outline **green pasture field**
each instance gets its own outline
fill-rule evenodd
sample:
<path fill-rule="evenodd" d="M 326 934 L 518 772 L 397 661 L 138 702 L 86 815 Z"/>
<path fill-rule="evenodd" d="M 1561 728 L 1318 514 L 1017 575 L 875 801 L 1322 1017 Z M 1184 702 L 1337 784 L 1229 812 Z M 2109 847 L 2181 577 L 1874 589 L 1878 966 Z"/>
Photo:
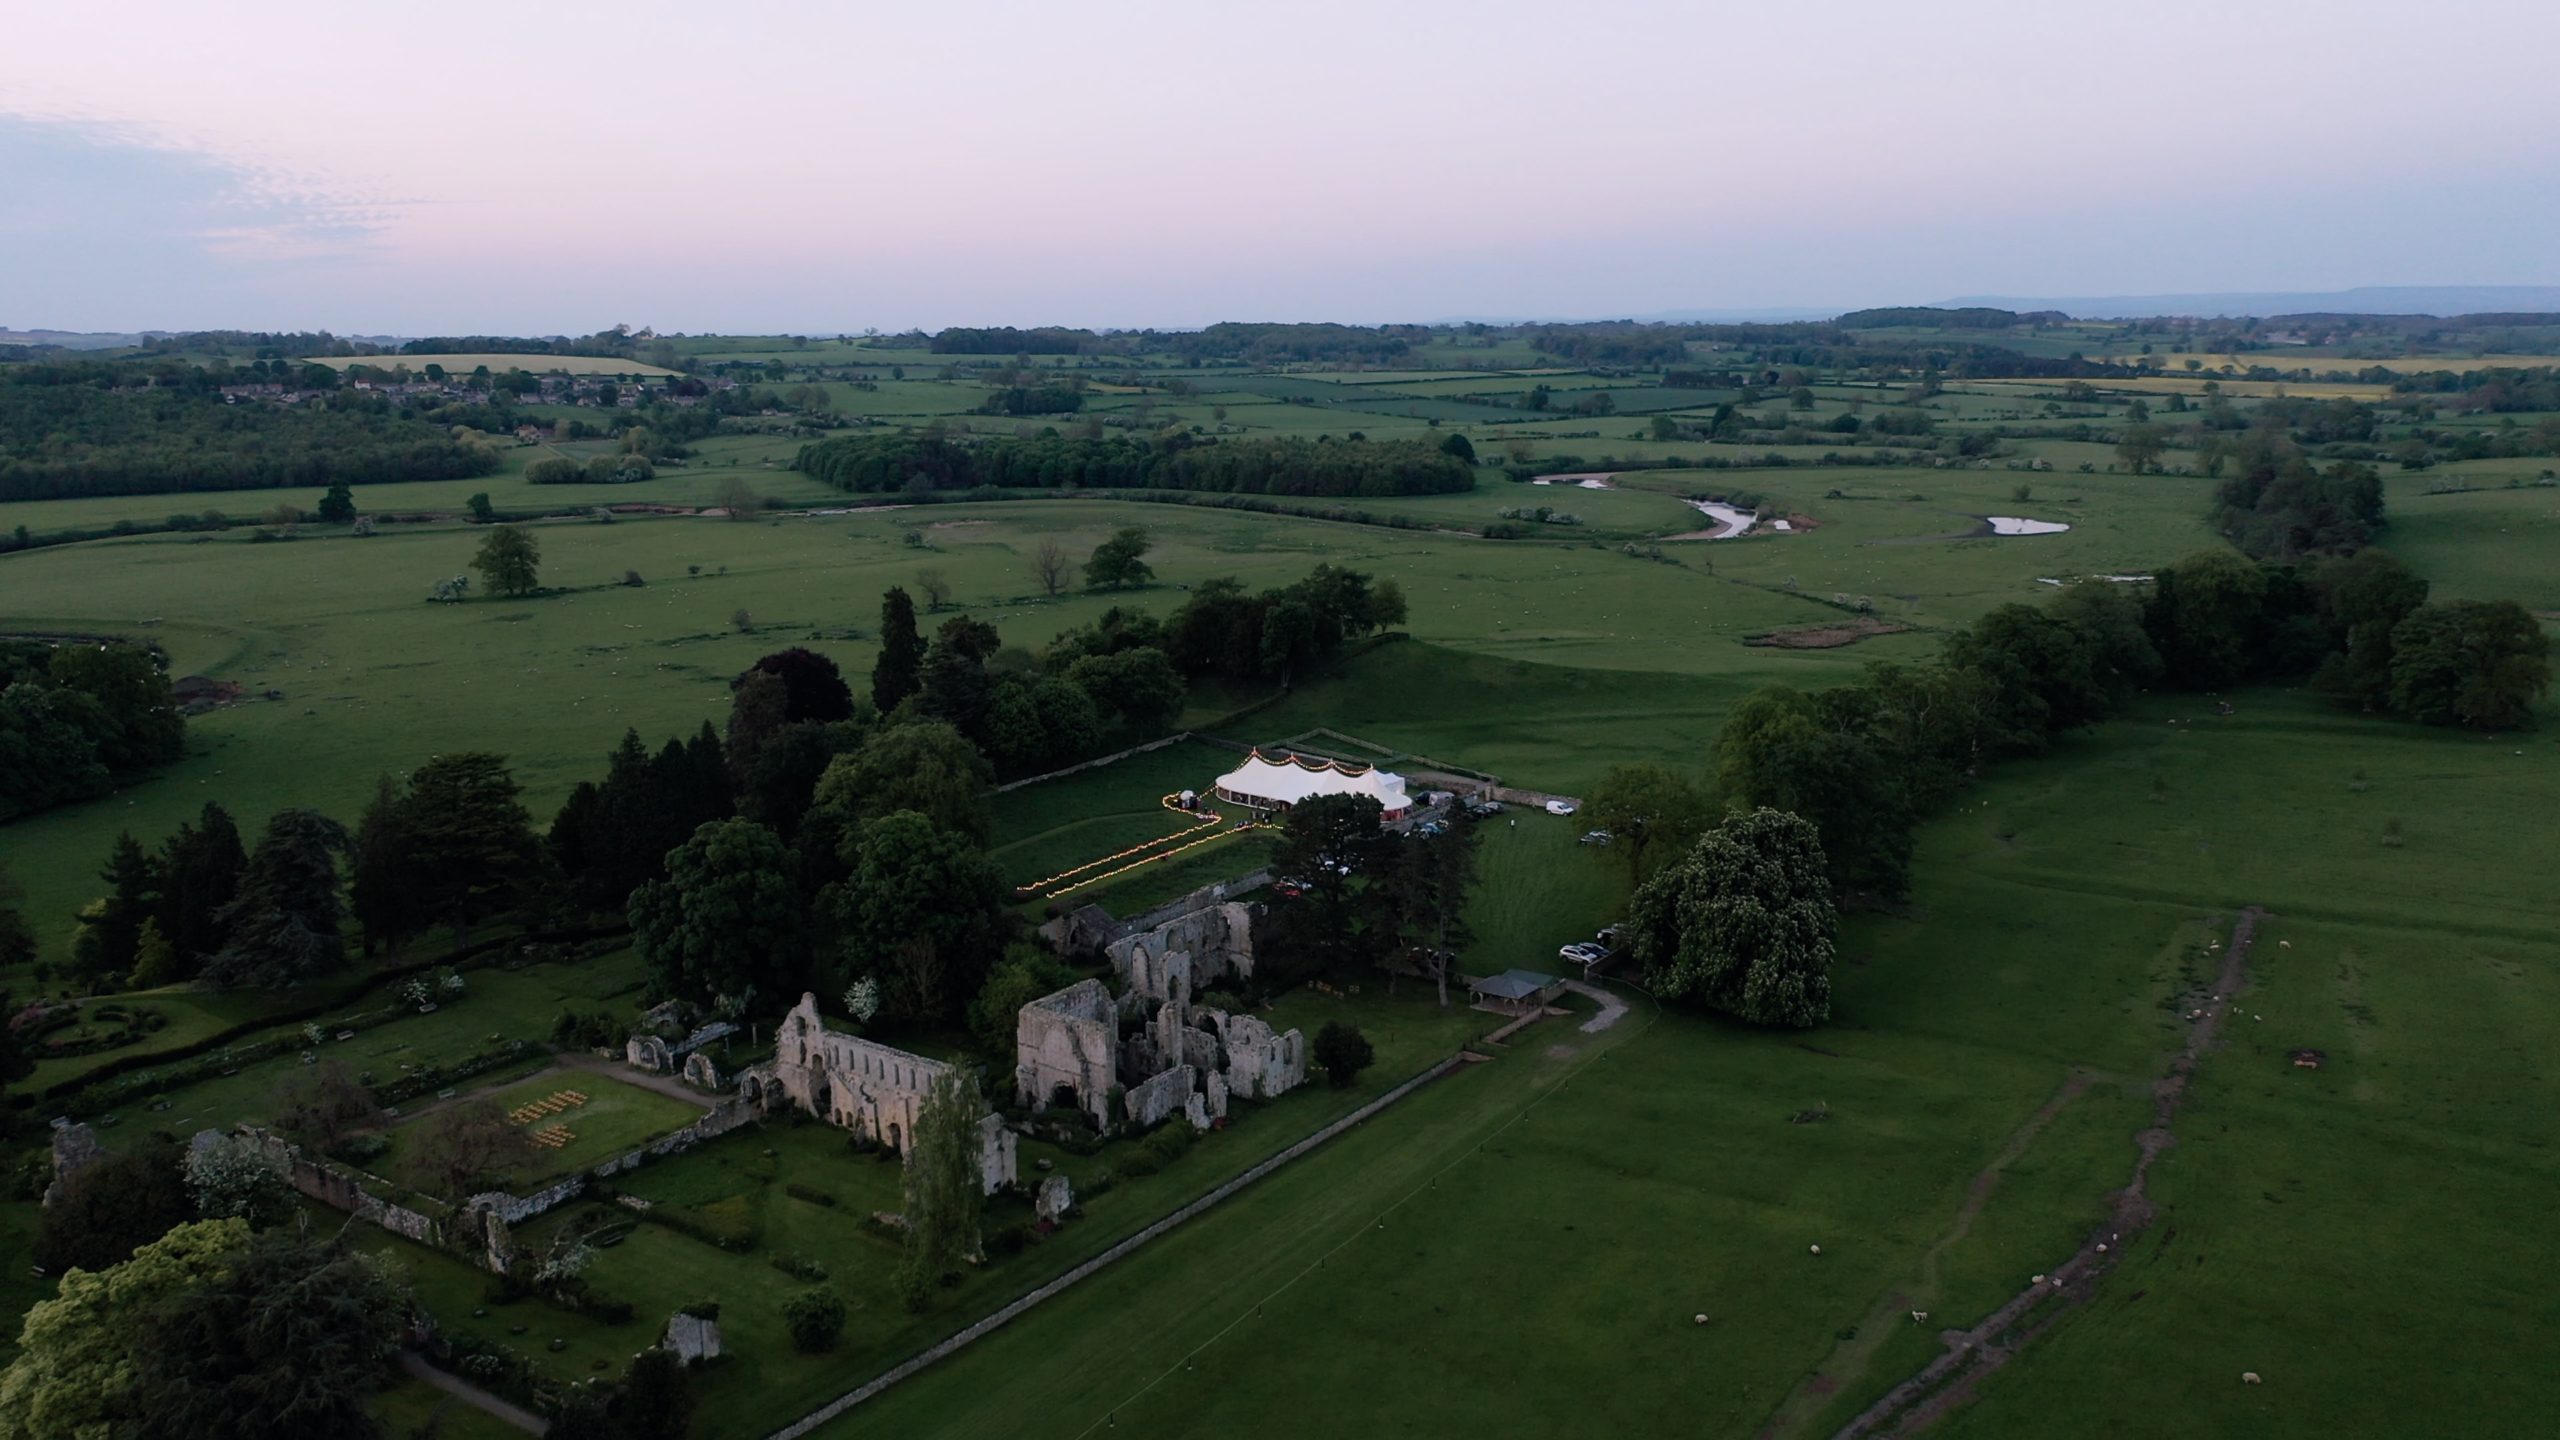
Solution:
<path fill-rule="evenodd" d="M 2275 381 L 2236 379 L 2205 372 L 2179 372 L 2151 376 L 2099 379 L 2090 382 L 2098 391 L 2150 395 L 2175 393 L 2200 394 L 2207 383 L 2217 383 L 2222 393 L 2237 398 L 2288 396 L 2326 399 L 2343 397 L 2370 402 L 2390 397 L 2390 386 L 2371 382 L 2315 380 L 2303 381 Z M 2006 389 L 2059 389 L 2053 381 L 2039 379 L 1979 379 L 1966 381 L 1967 386 Z"/>
<path fill-rule="evenodd" d="M 1617 1032 L 1588 1038 L 1552 1021 L 1519 1037 L 1502 1063 L 1464 1073 L 821 1432 L 833 1436 L 1014 1431 L 1293 1434 L 1308 1393 L 1375 1432 L 1825 1434 L 1935 1353 L 1934 1330 L 1970 1322 L 2083 1241 L 2130 1170 L 2154 1080 L 2184 1038 L 2178 1007 L 2209 980 L 2238 905 L 2272 908 L 2228 1043 L 2211 1053 L 2153 1183 L 2164 1214 L 2096 1301 L 1994 1379 L 1958 1434 L 2040 1435 L 2088 1416 L 2125 1435 L 2426 1433 L 2450 1403 L 2492 1434 L 2531 1429 L 2556 1398 L 2548 1368 L 2514 1363 L 2557 1250 L 2533 1208 L 2554 1179 L 2555 1078 L 2533 1057 L 2560 1012 L 2560 908 L 2519 828 L 2560 800 L 2560 751 L 2346 717 L 2282 692 L 2245 692 L 2228 718 L 2201 700 L 2163 699 L 2043 760 L 2004 767 L 1924 831 L 1911 914 L 1857 917 L 1846 932 L 1834 1023 L 1806 1037 L 1638 1010 Z M 1524 824 L 1489 836 L 1487 898 L 1578 889 L 1591 916 L 1613 860 Z M 2360 1309 L 2386 1294 L 2401 1364 L 2372 1366 Z M 2437 813 L 2398 850 L 2378 843 L 2382 819 Z M 2416 1195 L 2464 1195 L 2409 1232 Z M 2285 1063 L 2301 1044 L 2334 1057 L 2315 1075 Z"/>
<path fill-rule="evenodd" d="M 2405 374 L 2440 372 L 2466 373 L 2477 369 L 2549 367 L 2556 359 L 2550 355 L 2510 354 L 2452 355 L 2426 355 L 2376 358 L 2345 355 L 2330 347 L 2288 347 L 2242 353 L 2176 352 L 2158 356 L 2172 372 L 2185 373 L 2186 360 L 2198 360 L 2208 374 L 2232 367 L 2241 370 L 2262 366 L 2284 371 L 2306 370 L 2322 374 L 2351 374 L 2377 368 Z"/>
<path fill-rule="evenodd" d="M 787 468 L 803 442 L 783 436 L 721 436 L 698 442 L 694 459 L 661 467 L 653 480 L 613 485 L 530 485 L 522 478 L 529 464 L 555 454 L 581 458 L 595 452 L 571 445 L 504 446 L 500 452 L 504 467 L 496 474 L 467 479 L 354 485 L 351 492 L 360 512 L 382 517 L 421 514 L 462 516 L 471 494 L 486 492 L 501 515 L 580 506 L 651 504 L 702 506 L 714 504 L 724 481 L 742 475 L 761 497 L 796 505 L 846 499 L 843 493 Z M 158 524 L 173 515 L 223 514 L 237 527 L 253 526 L 272 508 L 286 504 L 314 514 L 323 493 L 319 486 L 12 502 L 0 505 L 0 530 L 24 524 L 37 535 L 117 523 Z"/>
<path fill-rule="evenodd" d="M 2159 698 L 2039 760 L 1997 766 L 1923 830 L 1909 907 L 1847 922 L 1832 1025 L 1777 1035 L 1634 1005 L 1612 1030 L 1583 1033 L 1586 1002 L 833 1426 L 826 1434 L 1294 1433 L 1314 1396 L 1370 1433 L 1828 1433 L 2097 1225 L 2235 911 L 2269 908 L 2242 1016 L 2203 1066 L 2151 1185 L 2164 1214 L 2092 1303 L 1990 1380 L 1951 1434 L 2434 1433 L 2451 1413 L 2482 1433 L 2534 1433 L 2560 1398 L 2560 1378 L 2526 1349 L 2547 1320 L 2560 1081 L 2543 1058 L 2560 1015 L 2560 892 L 2549 882 L 2560 751 L 2551 729 L 2475 737 L 2354 715 L 2275 689 Z M 216 798 L 250 831 L 288 802 L 352 818 L 379 775 L 461 748 L 508 752 L 539 824 L 631 725 L 651 744 L 726 715 L 729 679 L 765 651 L 805 643 L 866 677 L 881 589 L 939 569 L 967 612 L 1032 647 L 1116 604 L 1164 615 L 1212 576 L 1277 586 L 1325 560 L 1396 580 L 1412 605 L 1408 631 L 1216 730 L 1255 743 L 1324 726 L 1547 790 L 1582 794 L 1615 762 L 1703 766 L 1725 709 L 1759 684 L 1837 685 L 1871 659 L 1917 660 L 1989 607 L 2211 548 L 2208 478 L 2109 474 L 2110 446 L 2019 442 L 2055 471 L 1828 466 L 1628 472 L 1609 493 L 1483 480 L 1469 494 L 1342 503 L 1422 525 L 1476 525 L 1522 503 L 1575 509 L 1591 524 L 1530 542 L 1084 497 L 767 518 L 543 522 L 544 597 L 429 604 L 430 582 L 466 570 L 478 533 L 442 522 L 260 545 L 243 533 L 120 539 L 0 556 L 0 628 L 153 637 L 178 669 L 281 692 L 192 720 L 190 758 L 110 798 L 10 825 L 6 852 L 50 960 L 119 830 L 154 843 Z M 703 1376 L 705 1434 L 759 1435 L 1101 1248 L 1486 1029 L 1488 1016 L 1433 1008 L 1407 984 L 1283 999 L 1274 1023 L 1361 1022 L 1381 1059 L 1350 1093 L 1314 1087 L 1247 1115 L 1154 1177 L 1125 1176 L 1060 1236 L 973 1276 L 920 1320 L 896 1311 L 887 1246 L 860 1219 L 894 1203 L 897 1173 L 821 1125 L 759 1127 L 631 1174 L 627 1188 L 702 1223 L 752 1228 L 745 1255 L 648 1223 L 602 1253 L 592 1278 L 640 1313 L 618 1328 L 532 1300 L 493 1306 L 475 1270 L 384 1236 L 441 1322 L 514 1346 L 560 1377 L 617 1369 L 679 1303 L 718 1298 L 737 1359 Z M 2552 489 L 2426 493 L 2451 478 L 2497 488 L 2549 466 L 2533 459 L 2390 473 L 2390 547 L 2452 597 L 2511 596 L 2556 613 Z M 1444 423 L 1374 413 L 1389 375 L 1250 377 L 1201 370 L 1198 384 L 1301 387 L 1321 405 L 1230 392 L 1156 401 L 1154 417 L 1272 434 L 1473 435 L 1490 463 L 1515 433 L 1540 460 L 1727 456 L 1766 449 L 1645 441 L 1635 415 Z M 464 997 L 317 1050 L 380 1076 L 522 1040 L 526 1058 L 461 1086 L 600 1089 L 596 1076 L 526 1078 L 558 1009 L 627 1011 L 642 978 L 628 952 L 587 964 L 472 971 Z M 1626 909 L 1624 854 L 1574 843 L 1583 825 L 1517 807 L 1488 826 L 1464 969 L 1537 968 Z M 1173 829 L 1155 800 L 1231 766 L 1232 753 L 1192 743 L 997 798 L 998 861 L 1042 874 Z M 366 510 L 454 511 L 476 489 L 507 505 L 705 500 L 732 473 L 789 502 L 874 506 L 781 471 L 797 441 L 723 437 L 642 487 L 525 487 L 521 449 L 499 477 L 357 491 Z M 105 1138 L 263 1119 L 302 1066 L 291 1054 L 121 1109 Z M 1044 539 L 1080 553 L 1128 523 L 1153 531 L 1156 586 L 1042 598 L 1026 562 Z M 776 1255 L 815 1256 L 856 1309 L 844 1348 L 811 1360 L 789 1350 Z M 1078 894 L 1123 914 L 1254 866 L 1249 836 Z M 1812 523 L 1794 534 L 1674 543 L 1695 493 L 1741 496 Z M 224 494 L 0 506 L 37 529 L 251 503 Z M 1914 627 L 1839 651 L 1746 647 L 1753 633 L 1840 619 L 1845 606 Z M 252 1001 L 155 991 L 163 1048 L 237 1022 Z M 2041 408 L 2047 383 L 1937 397 L 1950 426 Z M 885 407 L 974 404 L 978 386 L 912 379 L 841 397 Z M 960 357 L 776 342 L 785 361 L 939 367 Z M 1026 1146 L 1084 1183 L 1128 1154 L 1125 1141 L 1087 1158 Z M 1983 537 L 1983 516 L 2066 520 L 2059 536 Z M 1502 352 L 1448 343 L 1427 364 L 1502 365 Z M 528 1227 L 531 1239 L 623 1210 L 588 1205 Z M 1199 691 L 1195 722 L 1270 697 Z M 23 1240 L 32 1207 L 6 1206 L 0 1244 Z M 49 1061 L 36 1085 L 102 1060 Z M 0 1305 L 40 1293 L 13 1272 Z"/>
<path fill-rule="evenodd" d="M 2531 485 L 2444 494 L 2425 493 L 2427 478 L 2443 474 L 2434 470 L 2422 475 L 2391 474 L 2386 501 L 2391 520 L 2379 543 L 2431 578 L 2432 593 L 2439 598 L 2514 599 L 2549 618 L 2560 611 L 2560 488 Z M 2486 473 L 2475 483 L 2504 485 L 2504 481 Z M 2530 469 L 2533 462 L 2510 462 L 2506 465 Z"/>
<path fill-rule="evenodd" d="M 421 375 L 429 364 L 441 365 L 451 376 L 464 376 L 483 366 L 497 374 L 513 369 L 536 374 L 667 377 L 680 372 L 640 362 L 605 356 L 498 353 L 387 355 L 343 357 L 311 356 L 311 362 L 341 370 L 360 364 L 387 370 L 403 366 Z"/>
<path fill-rule="evenodd" d="M 426 755 L 495 744 L 508 754 L 540 818 L 633 726 L 652 744 L 725 716 L 729 679 L 770 649 L 808 643 L 859 677 L 871 667 L 879 592 L 933 567 L 950 579 L 959 608 L 997 624 L 1014 644 L 1040 645 L 1116 603 L 1164 614 L 1199 580 L 1233 574 L 1252 587 L 1288 583 L 1322 560 L 1398 580 L 1421 648 L 1366 666 L 1379 711 L 1455 732 L 1460 743 L 1405 746 L 1551 789 L 1586 785 L 1605 760 L 1655 754 L 1671 736 L 1701 748 L 1724 704 L 1769 678 L 1828 684 L 1870 658 L 1929 654 L 1934 634 L 2001 602 L 2042 597 L 2037 578 L 2133 572 L 2214 542 L 2199 517 L 2211 482 L 2181 477 L 1799 468 L 1769 472 L 1649 471 L 1620 477 L 1621 493 L 1485 482 L 1469 494 L 1374 503 L 1382 513 L 1478 524 L 1511 505 L 1548 504 L 1590 515 L 1598 533 L 1516 542 L 1189 506 L 1035 500 L 732 521 L 704 517 L 537 523 L 545 580 L 565 593 L 437 606 L 425 597 L 436 579 L 467 571 L 479 533 L 466 525 L 391 526 L 369 539 L 312 526 L 291 543 L 258 544 L 246 533 L 147 536 L 26 552 L 0 559 L 0 612 L 11 629 L 149 637 L 169 648 L 174 670 L 238 681 L 256 698 L 191 721 L 191 758 L 115 796 L 13 825 L 12 867 L 30 889 L 40 940 L 57 957 L 118 831 L 155 842 L 214 799 L 252 828 L 288 799 L 352 817 L 379 773 L 403 774 Z M 1052 538 L 1078 554 L 1129 522 L 1152 530 L 1159 586 L 1131 593 L 1041 598 L 1027 566 L 1033 548 Z M 1620 554 L 1611 539 L 1699 523 L 1673 497 L 1695 491 L 1758 494 L 1767 506 L 1814 519 L 1816 529 L 1723 541 L 1663 542 L 1663 561 Z M 1752 649 L 1744 636 L 1828 620 L 1859 603 L 1919 630 L 1828 653 Z M 1984 515 L 2022 512 L 2074 524 L 2065 535 L 1968 539 Z M 1453 708 L 1426 680 L 1444 661 L 1471 703 Z M 2480 566 L 2508 545 L 2529 565 L 2530 546 L 2482 526 Z M 1572 745 L 1520 721 L 1537 714 L 1580 732 Z M 595 487 L 518 487 L 536 497 Z M 2037 502 L 2009 498 L 2025 481 Z"/>

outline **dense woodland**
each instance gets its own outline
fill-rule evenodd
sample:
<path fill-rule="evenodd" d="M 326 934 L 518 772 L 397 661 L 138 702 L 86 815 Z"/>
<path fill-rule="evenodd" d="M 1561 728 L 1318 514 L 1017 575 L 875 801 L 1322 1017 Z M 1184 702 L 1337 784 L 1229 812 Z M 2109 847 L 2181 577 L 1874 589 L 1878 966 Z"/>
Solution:
<path fill-rule="evenodd" d="M 401 418 L 386 402 L 349 394 L 292 407 L 226 404 L 211 373 L 190 366 L 150 371 L 129 364 L 45 365 L 0 369 L 0 500 L 159 493 L 189 493 L 358 481 L 391 482 L 465 478 L 493 473 L 500 465 L 494 449 L 421 420 Z"/>
<path fill-rule="evenodd" d="M 856 492 L 939 491 L 995 488 L 1195 490 L 1229 493 L 1336 497 L 1455 493 L 1473 486 L 1472 450 L 1423 441 L 1265 439 L 1200 442 L 1178 435 L 1151 440 L 1071 437 L 1051 433 L 1028 438 L 999 437 L 967 444 L 931 430 L 841 437 L 803 447 L 794 467 L 840 488 Z"/>
<path fill-rule="evenodd" d="M 59 805 L 95 798 L 182 755 L 184 726 L 160 653 L 129 644 L 0 640 L 0 823 Z"/>

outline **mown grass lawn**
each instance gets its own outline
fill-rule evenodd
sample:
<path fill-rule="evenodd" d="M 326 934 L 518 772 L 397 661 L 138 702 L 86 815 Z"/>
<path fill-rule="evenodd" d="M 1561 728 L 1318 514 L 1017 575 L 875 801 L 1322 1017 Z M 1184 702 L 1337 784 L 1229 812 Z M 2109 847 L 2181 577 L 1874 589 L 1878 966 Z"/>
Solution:
<path fill-rule="evenodd" d="M 626 1012 L 640 987 L 640 966 L 630 951 L 619 951 L 584 962 L 495 966 L 468 972 L 464 994 L 444 999 L 433 1014 L 406 1014 L 340 1042 L 333 1015 L 316 1021 L 323 1039 L 309 1051 L 318 1059 L 339 1061 L 370 1085 L 387 1085 L 413 1066 L 437 1066 L 513 1045 L 521 1055 L 510 1066 L 467 1079 L 461 1088 L 489 1085 L 551 1064 L 547 1044 L 552 1019 L 559 1010 Z M 160 1091 L 145 1082 L 102 1121 L 112 1146 L 116 1127 L 128 1125 L 190 1133 L 205 1128 L 226 1129 L 244 1121 L 265 1123 L 275 1117 L 288 1088 L 303 1082 L 309 1073 L 297 1048 L 190 1085 Z M 376 996 L 355 1003 L 364 1010 L 377 1009 L 385 1000 Z M 432 1101 L 432 1092 L 408 1101 L 410 1110 Z"/>
<path fill-rule="evenodd" d="M 571 1091 L 586 1096 L 584 1103 L 564 1103 L 551 1114 L 513 1122 L 530 1137 L 556 1129 L 569 1135 L 567 1144 L 545 1145 L 537 1138 L 535 1158 L 511 1171 L 506 1188 L 522 1193 L 596 1164 L 700 1118 L 711 1103 L 691 1104 L 590 1071 L 552 1065 L 519 1082 L 495 1087 L 465 1088 L 458 1100 L 488 1100 L 508 1114 Z M 398 1170 L 423 1116 L 390 1130 L 394 1147 L 371 1165 L 378 1170 Z"/>

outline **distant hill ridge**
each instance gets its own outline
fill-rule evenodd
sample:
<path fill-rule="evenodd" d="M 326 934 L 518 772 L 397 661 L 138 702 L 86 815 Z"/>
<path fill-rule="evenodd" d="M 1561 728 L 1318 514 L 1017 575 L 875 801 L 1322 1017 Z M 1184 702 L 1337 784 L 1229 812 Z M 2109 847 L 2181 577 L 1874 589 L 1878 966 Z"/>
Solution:
<path fill-rule="evenodd" d="M 2400 315 L 2446 317 L 2475 315 L 2560 314 L 2560 286 L 2372 286 L 2331 292 L 2218 292 L 2097 297 L 1964 296 L 1937 303 L 1944 308 L 1994 308 L 2018 311 L 2060 311 L 2081 319 L 2123 319 L 2169 316 L 2224 318 L 2306 315 Z"/>

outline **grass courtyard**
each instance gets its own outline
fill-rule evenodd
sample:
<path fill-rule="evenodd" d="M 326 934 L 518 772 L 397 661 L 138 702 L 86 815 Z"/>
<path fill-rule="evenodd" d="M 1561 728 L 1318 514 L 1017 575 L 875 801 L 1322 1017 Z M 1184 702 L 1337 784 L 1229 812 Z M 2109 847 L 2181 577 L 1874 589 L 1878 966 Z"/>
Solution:
<path fill-rule="evenodd" d="M 522 1193 L 595 1165 L 699 1118 L 713 1101 L 707 1094 L 698 1105 L 585 1069 L 554 1065 L 514 1083 L 465 1090 L 451 1104 L 485 1099 L 497 1105 L 534 1144 L 533 1158 L 508 1173 L 506 1188 Z M 375 1167 L 397 1171 L 413 1148 L 417 1128 L 429 1107 L 421 1107 L 388 1133 L 394 1144 Z"/>

